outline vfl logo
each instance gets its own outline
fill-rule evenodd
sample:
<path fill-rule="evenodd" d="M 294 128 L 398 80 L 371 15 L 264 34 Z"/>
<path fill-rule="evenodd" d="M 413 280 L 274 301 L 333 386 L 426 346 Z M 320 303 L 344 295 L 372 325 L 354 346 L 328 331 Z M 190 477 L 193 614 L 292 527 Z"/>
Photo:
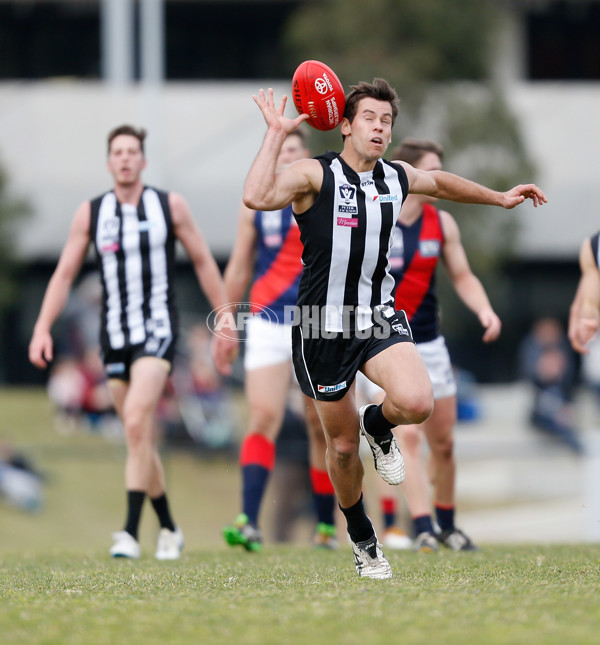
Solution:
<path fill-rule="evenodd" d="M 111 218 L 105 220 L 103 224 L 103 234 L 107 236 L 114 237 L 118 236 L 119 228 L 119 222 L 118 218 Z"/>
<path fill-rule="evenodd" d="M 342 199 L 347 203 L 348 203 L 354 199 L 356 190 L 352 185 L 344 184 L 339 187 L 339 192 Z"/>

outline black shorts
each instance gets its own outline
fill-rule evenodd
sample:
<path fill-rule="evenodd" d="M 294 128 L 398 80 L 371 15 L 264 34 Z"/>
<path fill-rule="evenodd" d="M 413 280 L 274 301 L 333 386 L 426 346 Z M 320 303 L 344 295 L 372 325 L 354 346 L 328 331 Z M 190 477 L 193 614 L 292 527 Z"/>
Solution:
<path fill-rule="evenodd" d="M 313 399 L 328 401 L 334 401 L 343 398 L 355 379 L 357 371 L 371 358 L 392 345 L 403 342 L 414 342 L 405 311 L 395 311 L 386 321 L 385 327 L 375 322 L 370 329 L 358 334 L 328 333 L 322 338 L 314 329 L 309 330 L 299 325 L 292 327 L 292 356 L 296 376 L 302 392 Z"/>
<path fill-rule="evenodd" d="M 101 351 L 105 372 L 108 379 L 117 379 L 129 382 L 131 365 L 138 359 L 144 357 L 154 357 L 162 359 L 170 363 L 172 367 L 175 354 L 176 337 L 170 336 L 165 338 L 149 337 L 144 343 L 127 346 L 121 349 L 114 349 L 102 346 Z"/>

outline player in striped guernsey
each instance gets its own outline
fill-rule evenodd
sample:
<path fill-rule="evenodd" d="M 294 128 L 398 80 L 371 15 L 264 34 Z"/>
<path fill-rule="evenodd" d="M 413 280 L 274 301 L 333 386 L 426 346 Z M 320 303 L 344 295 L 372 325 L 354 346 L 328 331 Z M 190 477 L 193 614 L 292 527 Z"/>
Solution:
<path fill-rule="evenodd" d="M 258 525 L 259 511 L 270 474 L 275 464 L 275 442 L 281 429 L 291 382 L 291 324 L 286 321 L 286 307 L 295 307 L 302 268 L 302 246 L 298 227 L 293 217 L 291 206 L 275 211 L 255 211 L 241 205 L 237 238 L 225 272 L 225 284 L 230 302 L 240 302 L 252 278 L 249 298 L 254 316 L 247 322 L 244 361 L 246 398 L 248 406 L 247 430 L 240 450 L 240 463 L 242 474 L 242 511 L 234 525 L 225 527 L 223 533 L 227 542 L 232 545 L 241 545 L 251 551 L 260 550 L 262 537 Z M 323 430 L 312 400 L 306 396 L 305 415 L 309 444 L 310 478 L 318 523 L 315 541 L 316 547 L 335 548 L 334 493 L 326 468 Z M 295 130 L 285 138 L 278 160 L 279 167 L 309 156 L 302 130 Z"/>
<path fill-rule="evenodd" d="M 572 346 L 577 352 L 584 354 L 590 353 L 588 345 L 597 334 L 600 324 L 600 232 L 584 240 L 580 247 L 579 260 L 581 274 L 576 293 L 570 309 L 568 336 Z"/>
<path fill-rule="evenodd" d="M 407 197 L 396 226 L 390 256 L 390 272 L 395 281 L 395 306 L 406 311 L 417 348 L 427 367 L 432 382 L 435 402 L 432 415 L 420 425 L 399 426 L 395 435 L 406 461 L 407 475 L 403 488 L 415 528 L 415 550 L 423 552 L 437 551 L 438 542 L 455 550 L 476 550 L 475 544 L 454 524 L 455 463 L 453 449 L 453 430 L 456 420 L 456 384 L 445 340 L 440 331 L 435 283 L 436 270 L 440 259 L 458 295 L 477 316 L 484 330 L 483 342 L 495 341 L 501 332 L 501 322 L 492 307 L 481 282 L 471 271 L 456 222 L 449 213 L 434 207 L 435 199 L 426 195 L 412 194 Z M 442 169 L 442 148 L 433 142 L 407 139 L 392 151 L 392 159 L 406 161 L 417 168 L 429 171 Z M 395 493 L 383 484 L 381 502 L 386 530 L 383 536 L 384 547 L 401 543 L 395 522 Z M 380 401 L 384 393 L 363 378 L 372 401 Z M 430 479 L 433 488 L 436 517 L 440 532 L 435 533 L 431 516 Z M 429 446 L 429 462 L 427 466 L 423 457 L 423 434 Z"/>
<path fill-rule="evenodd" d="M 359 433 L 363 432 L 375 456 L 377 470 L 388 483 L 399 484 L 404 477 L 404 464 L 391 431 L 397 425 L 420 423 L 430 416 L 434 402 L 431 383 L 425 366 L 413 342 L 405 313 L 394 311 L 392 291 L 395 283 L 389 272 L 389 254 L 393 230 L 403 202 L 409 191 L 461 202 L 489 204 L 512 208 L 530 198 L 536 206 L 547 201 L 543 192 L 533 184 L 519 185 L 503 194 L 444 171 L 421 171 L 404 162 L 391 163 L 382 159 L 390 143 L 394 121 L 398 112 L 398 96 L 385 79 L 376 79 L 371 83 L 362 82 L 350 89 L 340 127 L 343 140 L 342 154 L 329 153 L 315 159 L 301 160 L 277 171 L 277 158 L 286 135 L 309 116 L 305 114 L 289 120 L 284 114 L 286 97 L 276 107 L 272 89 L 254 96 L 268 127 L 263 143 L 250 169 L 244 189 L 244 202 L 250 209 L 273 210 L 291 203 L 301 232 L 304 268 L 299 290 L 300 322 L 293 329 L 293 359 L 297 378 L 305 394 L 314 398 L 326 434 L 328 469 L 342 511 L 346 517 L 358 575 L 374 578 L 389 578 L 393 573 L 378 543 L 372 523 L 365 512 L 362 500 L 363 467 L 359 455 Z M 356 413 L 354 380 L 358 369 L 386 392 L 382 405 L 365 406 Z"/>
<path fill-rule="evenodd" d="M 201 286 L 214 308 L 227 306 L 226 292 L 218 267 L 184 199 L 176 193 L 166 193 L 144 185 L 140 176 L 146 165 L 143 146 L 146 132 L 124 124 L 109 132 L 107 168 L 114 178 L 114 188 L 98 198 L 84 202 L 75 213 L 70 233 L 45 294 L 29 347 L 30 361 L 43 369 L 53 358 L 52 326 L 65 304 L 72 285 L 86 256 L 90 242 L 94 244 L 103 288 L 103 299 L 100 347 L 115 406 L 124 427 L 127 449 L 125 484 L 127 495 L 127 515 L 124 529 L 113 535 L 114 543 L 110 551 L 114 557 L 139 558 L 138 526 L 145 497 L 150 497 L 161 527 L 155 556 L 159 559 L 178 559 L 183 545 L 183 535 L 172 519 L 166 494 L 163 469 L 156 444 L 157 436 L 155 412 L 170 373 L 177 336 L 177 322 L 173 288 L 175 239 L 180 240 L 189 255 Z M 213 358 L 218 369 L 226 375 L 237 352 L 237 341 L 214 337 Z"/>

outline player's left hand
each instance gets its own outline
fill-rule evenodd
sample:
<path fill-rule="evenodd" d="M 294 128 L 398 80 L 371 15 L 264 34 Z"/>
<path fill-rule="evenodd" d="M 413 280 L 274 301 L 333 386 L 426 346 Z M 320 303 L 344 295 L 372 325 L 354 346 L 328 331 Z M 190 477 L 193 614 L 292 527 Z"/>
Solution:
<path fill-rule="evenodd" d="M 479 313 L 479 320 L 485 330 L 482 340 L 486 343 L 492 342 L 496 340 L 500 334 L 502 324 L 500 319 L 492 309 L 486 309 Z"/>
<path fill-rule="evenodd" d="M 533 203 L 534 207 L 547 203 L 547 199 L 543 191 L 534 184 L 528 184 L 526 185 L 519 185 L 504 193 L 502 207 L 506 209 L 511 209 L 522 203 L 527 199 L 531 199 Z"/>
<path fill-rule="evenodd" d="M 569 339 L 574 350 L 582 354 L 586 354 L 589 353 L 588 343 L 593 340 L 597 333 L 599 324 L 598 320 L 591 318 L 581 318 L 569 330 Z"/>
<path fill-rule="evenodd" d="M 212 357 L 216 368 L 222 375 L 229 376 L 232 372 L 232 365 L 236 358 L 239 352 L 239 340 L 236 338 L 229 338 L 222 336 L 215 336 L 212 345 Z M 232 330 L 228 330 L 228 334 L 235 334 L 236 332 Z"/>

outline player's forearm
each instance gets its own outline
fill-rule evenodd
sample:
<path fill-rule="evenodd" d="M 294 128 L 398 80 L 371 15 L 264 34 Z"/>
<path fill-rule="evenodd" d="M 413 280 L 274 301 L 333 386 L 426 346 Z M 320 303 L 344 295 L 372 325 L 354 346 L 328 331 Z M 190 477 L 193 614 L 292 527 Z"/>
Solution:
<path fill-rule="evenodd" d="M 215 261 L 211 258 L 210 260 L 206 260 L 200 264 L 195 264 L 195 270 L 198 280 L 203 291 L 210 304 L 214 309 L 223 307 L 229 303 L 223 278 Z"/>
<path fill-rule="evenodd" d="M 243 201 L 246 206 L 254 210 L 265 210 L 281 208 L 288 204 L 277 204 L 275 189 L 275 175 L 278 157 L 286 135 L 285 131 L 268 129 L 262 145 L 248 173 L 244 187 L 243 196 Z"/>
<path fill-rule="evenodd" d="M 38 317 L 34 326 L 34 332 L 50 332 L 52 326 L 66 305 L 72 282 L 59 274 L 55 273 L 52 277 L 49 283 L 44 296 Z"/>
<path fill-rule="evenodd" d="M 481 204 L 503 206 L 503 193 L 488 188 L 475 182 L 453 174 L 441 170 L 439 171 L 430 171 L 434 174 L 436 186 L 434 196 L 440 199 L 445 199 L 456 202 Z"/>
<path fill-rule="evenodd" d="M 458 296 L 469 309 L 477 315 L 484 310 L 492 308 L 489 299 L 481 282 L 473 273 L 462 277 L 454 282 L 454 287 Z"/>

